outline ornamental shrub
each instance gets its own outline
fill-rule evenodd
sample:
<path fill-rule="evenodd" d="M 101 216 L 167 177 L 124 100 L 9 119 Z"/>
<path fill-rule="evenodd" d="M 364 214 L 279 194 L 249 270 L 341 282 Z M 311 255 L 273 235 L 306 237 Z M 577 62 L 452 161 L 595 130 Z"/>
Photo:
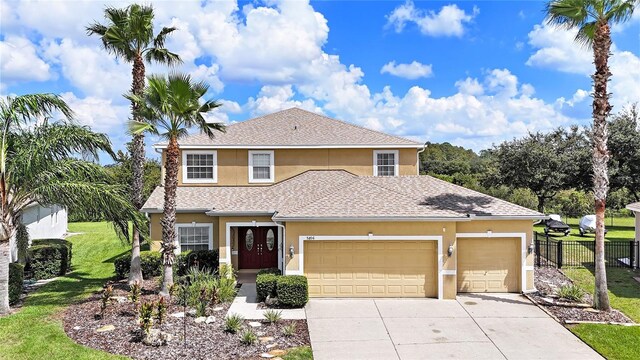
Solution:
<path fill-rule="evenodd" d="M 24 270 L 24 266 L 18 263 L 9 263 L 9 303 L 12 305 L 18 302 L 23 291 Z"/>
<path fill-rule="evenodd" d="M 279 276 L 275 274 L 271 273 L 263 273 L 256 276 L 256 281 L 257 301 L 263 301 L 269 296 L 273 297 L 276 296 L 276 281 Z"/>
<path fill-rule="evenodd" d="M 40 240 L 33 240 L 31 248 L 28 249 L 27 256 L 27 270 L 33 279 L 37 280 L 53 278 L 53 277 L 65 275 L 71 269 L 72 249 L 72 243 L 63 239 L 42 239 Z"/>
<path fill-rule="evenodd" d="M 306 276 L 296 275 L 289 275 L 287 276 L 278 276 L 276 282 L 276 293 L 280 304 L 293 307 L 302 307 L 308 302 L 308 285 Z"/>
<path fill-rule="evenodd" d="M 214 272 L 218 272 L 219 262 L 219 255 L 218 250 L 197 250 L 183 253 L 178 256 L 175 263 L 176 272 L 177 276 L 183 276 L 187 274 L 191 268 L 196 267 L 200 270 L 207 269 Z"/>
<path fill-rule="evenodd" d="M 18 259 L 19 263 L 24 265 L 26 263 L 27 253 L 27 249 L 28 251 L 30 237 L 29 236 L 28 230 L 24 224 L 21 223 L 17 225 L 15 240 L 16 238 L 16 243 Z"/>
<path fill-rule="evenodd" d="M 257 273 L 257 275 L 265 274 L 269 274 L 282 275 L 282 273 L 280 269 L 278 268 L 262 268 L 264 269 L 260 269 Z"/>
<path fill-rule="evenodd" d="M 154 251 L 143 251 L 141 254 L 141 267 L 144 278 L 149 278 L 160 275 L 162 271 L 162 262 L 161 253 Z M 116 276 L 117 279 L 126 279 L 129 275 L 131 258 L 131 254 L 127 253 L 115 259 L 114 264 Z"/>

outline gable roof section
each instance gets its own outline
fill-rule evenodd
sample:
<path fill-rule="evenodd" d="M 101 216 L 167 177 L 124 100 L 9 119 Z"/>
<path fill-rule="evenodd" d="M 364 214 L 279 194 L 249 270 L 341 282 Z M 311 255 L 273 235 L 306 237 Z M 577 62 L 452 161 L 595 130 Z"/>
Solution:
<path fill-rule="evenodd" d="M 334 147 L 346 148 L 351 147 L 376 147 L 419 148 L 423 144 L 404 138 L 390 135 L 324 116 L 298 108 L 292 108 L 285 110 L 229 125 L 224 133 L 217 133 L 213 139 L 202 133 L 190 135 L 178 141 L 182 148 L 206 147 L 225 148 L 262 148 L 315 147 L 319 148 Z M 160 148 L 166 147 L 167 143 L 159 143 L 154 146 Z"/>
<path fill-rule="evenodd" d="M 490 218 L 507 218 L 540 219 L 545 215 L 529 209 L 425 175 L 415 176 L 383 177 L 357 176 L 342 170 L 314 170 L 266 187 L 178 187 L 177 206 L 180 211 L 206 211 L 211 216 L 249 213 L 273 215 L 275 220 L 290 221 L 304 221 L 391 220 L 428 219 L 456 220 Z M 162 211 L 163 189 L 158 187 L 141 210 L 147 212 L 158 212 Z"/>

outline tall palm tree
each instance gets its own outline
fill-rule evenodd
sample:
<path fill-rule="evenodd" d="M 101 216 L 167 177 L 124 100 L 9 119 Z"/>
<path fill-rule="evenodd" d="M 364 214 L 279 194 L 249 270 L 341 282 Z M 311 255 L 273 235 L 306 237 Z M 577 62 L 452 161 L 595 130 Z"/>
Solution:
<path fill-rule="evenodd" d="M 172 74 L 167 77 L 154 75 L 148 78 L 148 84 L 142 96 L 131 94 L 125 96 L 136 104 L 137 114 L 147 121 L 130 121 L 130 128 L 134 134 L 148 132 L 159 135 L 168 140 L 165 159 L 164 202 L 163 217 L 161 221 L 162 229 L 162 242 L 163 264 L 164 268 L 161 295 L 167 296 L 170 288 L 173 283 L 173 263 L 175 258 L 176 192 L 178 182 L 179 150 L 178 140 L 187 135 L 189 129 L 196 128 L 213 139 L 216 131 L 225 131 L 225 126 L 221 123 L 211 123 L 206 121 L 204 115 L 222 105 L 214 100 L 202 100 L 210 86 L 203 82 L 194 82 L 189 75 L 179 74 Z"/>
<path fill-rule="evenodd" d="M 593 98 L 593 155 L 592 159 L 593 169 L 596 222 L 595 249 L 595 288 L 594 305 L 597 309 L 610 310 L 610 306 L 607 288 L 605 263 L 604 258 L 604 222 L 606 199 L 609 185 L 608 172 L 608 164 L 609 154 L 607 146 L 608 136 L 607 119 L 612 108 L 609 102 L 610 95 L 607 91 L 607 87 L 611 74 L 608 64 L 611 44 L 611 24 L 625 22 L 631 17 L 638 0 L 555 0 L 548 3 L 546 8 L 547 20 L 549 24 L 566 29 L 577 29 L 576 42 L 592 49 L 594 58 L 595 72 L 592 77 L 594 89 Z"/>
<path fill-rule="evenodd" d="M 72 111 L 60 97 L 50 94 L 32 94 L 0 99 L 0 125 L 1 129 L 0 150 L 0 314 L 8 313 L 9 309 L 8 298 L 9 242 L 16 232 L 20 217 L 25 208 L 35 203 L 44 204 L 58 204 L 72 209 L 79 214 L 103 214 L 105 218 L 113 221 L 122 236 L 128 236 L 127 220 L 132 218 L 137 225 L 142 221 L 139 212 L 131 204 L 123 186 L 110 185 L 107 173 L 99 164 L 79 159 L 80 157 L 97 159 L 98 152 L 104 151 L 113 156 L 109 140 L 105 135 L 92 132 L 89 128 L 66 121 L 56 122 L 46 121 L 39 125 L 34 125 L 36 119 L 49 118 L 60 113 L 68 119 L 72 118 Z"/>
<path fill-rule="evenodd" d="M 144 89 L 145 73 L 145 61 L 170 65 L 174 65 L 182 62 L 178 55 L 167 50 L 164 46 L 167 36 L 177 29 L 173 27 L 163 27 L 159 33 L 154 36 L 153 29 L 154 14 L 152 6 L 145 6 L 133 4 L 123 9 L 109 7 L 105 9 L 104 14 L 107 24 L 95 23 L 87 27 L 88 35 L 96 34 L 100 36 L 104 47 L 107 51 L 132 64 L 132 80 L 131 93 L 141 95 Z M 143 206 L 143 186 L 145 155 L 143 134 L 135 134 L 133 138 L 131 151 L 133 174 L 131 188 L 132 201 L 137 210 Z M 131 265 L 129 279 L 130 283 L 142 281 L 143 277 L 140 262 L 140 231 L 136 226 L 133 230 Z M 132 103 L 133 120 L 140 121 L 141 119 L 135 115 L 136 105 Z"/>

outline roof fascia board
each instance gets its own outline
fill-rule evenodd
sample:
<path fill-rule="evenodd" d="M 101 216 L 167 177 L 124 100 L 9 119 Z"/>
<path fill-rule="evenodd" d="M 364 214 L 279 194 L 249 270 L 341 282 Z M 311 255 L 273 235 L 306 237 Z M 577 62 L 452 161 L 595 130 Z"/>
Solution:
<path fill-rule="evenodd" d="M 206 212 L 206 215 L 211 216 L 271 216 L 276 212 L 270 212 L 248 211 L 220 211 L 218 212 L 216 211 L 211 210 Z"/>
<path fill-rule="evenodd" d="M 276 221 L 303 222 L 388 222 L 392 221 L 399 222 L 414 222 L 418 221 L 425 222 L 438 222 L 453 221 L 457 222 L 466 221 L 471 221 L 472 219 L 465 217 L 280 217 L 276 216 L 272 219 Z"/>
<path fill-rule="evenodd" d="M 176 208 L 175 212 L 186 213 L 199 213 L 206 212 L 212 210 L 209 208 Z M 159 208 L 142 208 L 139 212 L 146 213 L 163 213 L 163 209 Z"/>
<path fill-rule="evenodd" d="M 387 144 L 355 145 L 351 145 L 347 144 L 343 145 L 188 145 L 180 145 L 180 149 L 186 150 L 199 149 L 205 149 L 209 150 L 214 149 L 328 149 L 401 149 L 419 149 L 424 146 L 421 144 L 397 144 L 393 145 Z M 152 146 L 155 149 L 166 149 L 167 145 L 161 144 L 156 144 Z"/>

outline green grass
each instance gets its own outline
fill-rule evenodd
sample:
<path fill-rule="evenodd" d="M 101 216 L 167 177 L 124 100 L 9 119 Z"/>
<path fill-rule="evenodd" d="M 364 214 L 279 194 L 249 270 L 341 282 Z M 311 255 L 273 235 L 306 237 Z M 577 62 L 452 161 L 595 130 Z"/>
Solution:
<path fill-rule="evenodd" d="M 615 325 L 585 324 L 581 324 L 570 329 L 578 336 L 607 359 L 624 360 L 633 360 L 638 359 L 638 352 L 640 348 L 640 327 L 627 327 Z"/>
<path fill-rule="evenodd" d="M 607 281 L 611 306 L 616 309 L 621 311 L 636 322 L 640 322 L 640 284 L 632 278 L 634 277 L 640 277 L 640 270 L 633 271 L 629 269 L 621 268 L 607 268 Z M 594 294 L 595 281 L 592 269 L 584 268 L 565 268 L 561 270 L 570 278 L 574 281 L 574 283 L 590 294 Z"/>
<path fill-rule="evenodd" d="M 69 231 L 84 233 L 68 238 L 73 244 L 72 272 L 30 294 L 20 311 L 12 315 L 0 318 L 0 359 L 20 360 L 25 359 L 122 359 L 122 358 L 78 345 L 65 335 L 62 325 L 61 313 L 66 305 L 84 298 L 101 288 L 105 281 L 112 277 L 114 272 L 112 260 L 127 251 L 128 247 L 119 241 L 110 225 L 106 223 L 73 223 L 69 225 Z"/>
<path fill-rule="evenodd" d="M 635 234 L 634 223 L 635 219 L 632 217 L 617 217 L 613 218 L 606 218 L 605 226 L 608 231 L 604 238 L 609 241 L 630 241 L 634 239 Z M 589 241 L 594 241 L 594 234 L 592 233 L 585 234 L 585 236 L 580 236 L 579 229 L 579 218 L 570 218 L 566 219 L 562 218 L 571 228 L 571 233 L 565 237 L 560 233 L 550 233 L 550 236 L 558 240 Z M 544 235 L 544 224 L 534 225 L 534 230 Z"/>
<path fill-rule="evenodd" d="M 312 349 L 308 346 L 303 346 L 301 347 L 293 348 L 288 350 L 288 352 L 284 355 L 282 357 L 283 360 L 312 360 L 313 358 Z"/>
<path fill-rule="evenodd" d="M 616 325 L 592 324 L 581 324 L 571 328 L 571 331 L 605 357 L 609 359 L 637 359 L 637 353 L 640 348 L 640 327 L 628 327 Z M 607 281 L 611 305 L 614 308 L 620 310 L 636 322 L 640 322 L 640 284 L 632 278 L 640 276 L 640 271 L 632 271 L 628 269 L 616 268 L 607 268 Z M 579 286 L 589 293 L 594 294 L 594 275 L 590 269 L 582 268 L 563 269 L 563 272 Z"/>

